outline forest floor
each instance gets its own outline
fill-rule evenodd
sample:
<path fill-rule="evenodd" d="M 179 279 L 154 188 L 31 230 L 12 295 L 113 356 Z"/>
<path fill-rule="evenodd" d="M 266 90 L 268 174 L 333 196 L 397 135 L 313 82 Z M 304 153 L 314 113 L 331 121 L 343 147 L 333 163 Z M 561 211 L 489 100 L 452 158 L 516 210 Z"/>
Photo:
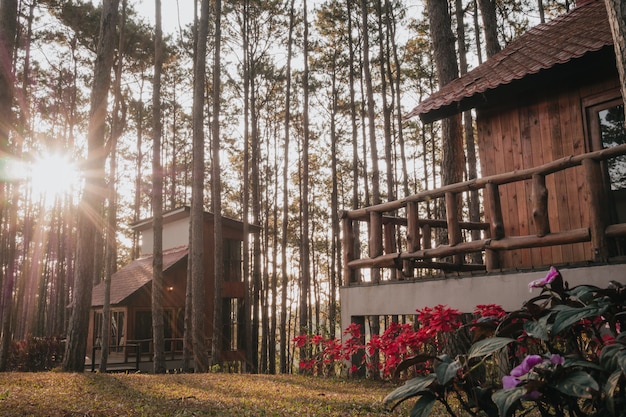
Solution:
<path fill-rule="evenodd" d="M 293 375 L 259 375 L 218 373 L 200 374 L 172 374 L 160 375 L 138 374 L 114 374 L 42 372 L 38 373 L 0 373 L 0 416 L 187 416 L 313 416 L 317 417 L 380 416 L 395 416 L 408 415 L 414 401 L 408 401 L 393 412 L 386 411 L 381 400 L 398 384 L 359 380 L 331 379 Z"/>

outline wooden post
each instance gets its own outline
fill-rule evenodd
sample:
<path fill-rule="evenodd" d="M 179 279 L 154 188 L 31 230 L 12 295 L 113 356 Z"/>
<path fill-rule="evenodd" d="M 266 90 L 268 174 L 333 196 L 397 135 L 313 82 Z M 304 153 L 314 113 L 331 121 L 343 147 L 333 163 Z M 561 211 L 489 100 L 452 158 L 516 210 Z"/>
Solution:
<path fill-rule="evenodd" d="M 418 206 L 417 202 L 408 202 L 406 207 L 407 219 L 407 251 L 411 253 L 420 249 L 420 240 L 419 219 Z M 407 260 L 408 261 L 404 261 L 403 267 L 404 277 L 413 277 L 414 273 L 415 262 Z"/>
<path fill-rule="evenodd" d="M 382 221 L 382 213 L 372 211 L 370 215 L 369 248 L 369 257 L 373 259 L 383 254 L 383 244 Z M 372 282 L 380 282 L 380 268 L 371 268 Z"/>
<path fill-rule="evenodd" d="M 498 185 L 490 182 L 485 185 L 485 191 L 486 209 L 489 214 L 490 222 L 490 237 L 497 240 L 504 238 L 504 229 L 502 213 Z M 496 250 L 487 249 L 485 254 L 486 256 L 486 268 L 487 272 L 496 270 L 500 267 L 499 256 Z"/>
<path fill-rule="evenodd" d="M 535 232 L 537 236 L 542 237 L 550 233 L 550 228 L 548 214 L 548 192 L 544 175 L 534 174 L 532 181 L 532 189 L 533 211 L 532 213 L 535 225 Z"/>
<path fill-rule="evenodd" d="M 355 259 L 354 241 L 355 243 L 353 221 L 344 213 L 342 217 L 342 225 L 343 233 L 342 240 L 343 254 L 344 276 L 345 282 L 349 284 L 357 282 L 357 275 L 355 271 L 348 267 L 349 262 Z"/>
<path fill-rule="evenodd" d="M 448 231 L 449 246 L 454 246 L 461 243 L 462 238 L 459 219 L 457 197 L 456 193 L 448 192 L 445 193 L 446 211 L 446 216 Z M 457 254 L 453 256 L 454 263 L 458 265 L 462 264 L 465 256 Z"/>
<path fill-rule="evenodd" d="M 384 244 L 383 249 L 384 254 L 397 253 L 396 246 L 395 238 L 396 230 L 396 226 L 391 222 L 385 222 L 383 226 Z M 396 265 L 395 271 L 392 271 L 392 279 L 402 279 L 402 265 Z"/>
<path fill-rule="evenodd" d="M 589 158 L 582 160 L 582 165 L 584 169 L 586 190 L 589 206 L 589 220 L 591 236 L 592 261 L 607 261 L 609 254 L 608 246 L 605 233 L 608 222 L 606 215 L 607 211 L 605 206 L 603 210 L 602 204 L 606 205 L 607 200 L 606 195 L 601 166 L 600 162 Z"/>

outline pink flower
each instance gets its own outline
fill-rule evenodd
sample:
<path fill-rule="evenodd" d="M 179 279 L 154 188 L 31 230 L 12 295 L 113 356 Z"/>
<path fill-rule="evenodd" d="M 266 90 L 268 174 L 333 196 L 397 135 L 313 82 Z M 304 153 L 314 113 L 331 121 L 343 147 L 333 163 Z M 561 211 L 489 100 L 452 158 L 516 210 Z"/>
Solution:
<path fill-rule="evenodd" d="M 529 291 L 533 292 L 532 291 L 533 288 L 540 288 L 544 287 L 552 282 L 556 277 L 560 275 L 560 273 L 556 268 L 552 267 L 551 267 L 546 276 L 542 279 L 540 279 L 533 281 L 529 283 Z"/>
<path fill-rule="evenodd" d="M 514 368 L 510 373 L 511 376 L 516 377 L 520 377 L 526 375 L 534 366 L 543 362 L 543 358 L 538 355 L 529 355 L 523 360 L 521 364 Z"/>
<path fill-rule="evenodd" d="M 516 387 L 522 380 L 521 378 L 526 375 L 536 366 L 548 361 L 555 365 L 562 365 L 564 362 L 564 358 L 557 354 L 551 354 L 550 359 L 543 360 L 545 359 L 538 355 L 530 355 L 525 358 L 520 365 L 519 365 L 512 370 L 509 375 L 503 377 L 502 382 L 504 389 L 511 389 Z M 526 394 L 525 393 L 524 398 L 535 400 L 539 398 L 542 394 L 538 391 L 531 391 Z"/>
<path fill-rule="evenodd" d="M 550 358 L 550 362 L 556 365 L 562 365 L 564 362 L 565 361 L 563 357 L 557 354 L 552 354 Z"/>

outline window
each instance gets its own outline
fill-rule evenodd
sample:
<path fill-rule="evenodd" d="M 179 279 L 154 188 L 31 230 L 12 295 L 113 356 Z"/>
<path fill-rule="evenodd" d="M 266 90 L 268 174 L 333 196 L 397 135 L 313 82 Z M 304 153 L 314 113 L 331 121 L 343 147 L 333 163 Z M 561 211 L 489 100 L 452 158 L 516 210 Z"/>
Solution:
<path fill-rule="evenodd" d="M 240 306 L 239 300 L 235 298 L 223 299 L 223 337 L 222 345 L 224 350 L 237 351 L 240 346 L 239 339 L 241 331 L 239 322 Z"/>
<path fill-rule="evenodd" d="M 110 312 L 109 335 L 109 345 L 111 348 L 115 348 L 125 345 L 125 312 L 120 310 L 115 310 Z M 103 325 L 103 319 L 104 317 L 102 311 L 98 311 L 94 313 L 94 322 L 93 345 L 99 347 L 102 345 L 101 341 Z"/>
<path fill-rule="evenodd" d="M 619 90 L 611 90 L 583 100 L 583 106 L 585 113 L 587 144 L 588 151 L 595 151 L 620 145 L 626 143 L 626 130 L 624 126 L 624 103 Z M 620 156 L 603 162 L 604 178 L 604 188 L 607 192 L 608 201 L 607 208 L 610 223 L 626 223 L 626 156 Z M 615 239 L 614 246 L 610 250 L 613 255 L 626 255 L 626 239 Z"/>
<path fill-rule="evenodd" d="M 626 131 L 624 127 L 624 105 L 620 102 L 619 104 L 600 110 L 597 114 L 600 131 L 600 135 L 602 148 L 608 148 L 626 143 Z M 612 191 L 626 189 L 626 154 L 609 160 L 607 166 L 607 173 L 610 183 L 610 188 Z"/>
<path fill-rule="evenodd" d="M 224 254 L 223 253 L 224 261 L 224 280 L 231 282 L 242 282 L 242 241 L 230 239 L 225 239 L 223 248 Z"/>

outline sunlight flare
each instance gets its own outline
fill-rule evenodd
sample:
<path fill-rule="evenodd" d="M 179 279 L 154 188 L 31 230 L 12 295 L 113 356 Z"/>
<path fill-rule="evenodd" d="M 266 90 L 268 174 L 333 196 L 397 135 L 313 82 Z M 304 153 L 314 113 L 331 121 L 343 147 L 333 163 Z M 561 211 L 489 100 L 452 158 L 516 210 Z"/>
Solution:
<path fill-rule="evenodd" d="M 57 198 L 65 195 L 74 196 L 80 191 L 80 186 L 82 178 L 77 167 L 70 159 L 67 155 L 56 153 L 51 153 L 36 158 L 26 165 L 26 178 L 29 182 L 32 193 L 34 199 L 41 199 L 48 203 L 52 203 Z"/>

